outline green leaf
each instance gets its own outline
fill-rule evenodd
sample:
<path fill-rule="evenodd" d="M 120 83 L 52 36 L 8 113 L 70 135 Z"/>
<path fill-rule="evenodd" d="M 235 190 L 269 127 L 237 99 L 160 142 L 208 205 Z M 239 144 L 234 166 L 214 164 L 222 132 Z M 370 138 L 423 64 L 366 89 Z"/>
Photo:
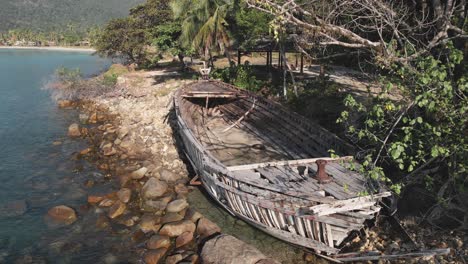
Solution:
<path fill-rule="evenodd" d="M 431 152 L 431 156 L 434 157 L 434 158 L 439 156 L 439 150 L 438 146 L 434 146 L 433 148 L 432 146 Z"/>
<path fill-rule="evenodd" d="M 393 148 L 390 153 L 393 159 L 396 160 L 400 157 L 402 151 L 401 150 L 398 146 L 397 148 Z"/>

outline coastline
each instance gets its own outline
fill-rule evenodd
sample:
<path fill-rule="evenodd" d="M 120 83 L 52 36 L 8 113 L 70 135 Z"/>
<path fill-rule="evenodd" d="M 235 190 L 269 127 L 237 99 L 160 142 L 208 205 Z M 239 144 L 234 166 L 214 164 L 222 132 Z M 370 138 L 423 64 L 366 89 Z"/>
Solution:
<path fill-rule="evenodd" d="M 96 52 L 96 50 L 91 48 L 68 47 L 44 47 L 26 46 L 0 46 L 0 49 L 12 49 L 31 50 L 38 50 L 57 51 L 64 51 L 81 52 L 92 53 Z"/>
<path fill-rule="evenodd" d="M 96 224 L 89 222 L 84 225 L 100 227 L 118 224 L 113 231 L 128 232 L 128 238 L 123 241 L 136 252 L 128 257 L 136 258 L 148 264 L 164 263 L 221 263 L 217 261 L 205 261 L 221 254 L 215 252 L 226 252 L 227 246 L 248 264 L 255 264 L 262 259 L 263 263 L 280 264 L 253 246 L 223 232 L 221 227 L 217 225 L 215 219 L 194 208 L 188 195 L 197 191 L 189 183 L 189 171 L 181 157 L 173 133 L 178 133 L 170 106 L 173 91 L 182 86 L 193 81 L 174 74 L 160 71 L 142 72 L 132 71 L 121 76 L 113 89 L 89 97 L 86 89 L 93 89 L 93 83 L 99 80 L 90 79 L 76 101 L 58 100 L 59 108 L 76 108 L 80 114 L 79 123 L 72 124 L 69 128 L 69 136 L 87 139 L 90 146 L 78 153 L 81 159 L 93 160 L 93 164 L 105 175 L 116 183 L 114 191 L 95 191 L 88 189 L 87 206 L 89 214 L 99 213 L 103 216 L 97 217 Z M 298 254 L 293 263 L 302 263 L 302 254 Z M 87 216 L 80 216 L 78 222 L 94 218 Z M 100 184 L 96 182 L 98 189 Z"/>

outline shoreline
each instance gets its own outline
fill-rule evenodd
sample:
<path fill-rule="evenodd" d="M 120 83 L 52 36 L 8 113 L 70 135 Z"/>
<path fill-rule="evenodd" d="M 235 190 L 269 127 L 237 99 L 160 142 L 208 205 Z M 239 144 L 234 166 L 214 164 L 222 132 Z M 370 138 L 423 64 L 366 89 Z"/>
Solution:
<path fill-rule="evenodd" d="M 102 226 L 102 220 L 108 226 L 114 223 L 130 234 L 126 242 L 130 248 L 140 248 L 131 258 L 136 258 L 147 264 L 166 263 L 199 263 L 207 259 L 215 258 L 222 249 L 233 243 L 231 250 L 244 259 L 246 264 L 254 264 L 261 260 L 271 264 L 279 264 L 253 246 L 223 232 L 222 228 L 216 224 L 214 219 L 197 210 L 190 204 L 189 195 L 196 190 L 189 183 L 189 171 L 178 151 L 179 146 L 173 137 L 175 121 L 168 106 L 172 99 L 171 94 L 176 89 L 193 80 L 166 75 L 160 77 L 161 71 L 151 72 L 130 72 L 120 77 L 112 93 L 107 92 L 87 98 L 86 91 L 74 101 L 59 100 L 59 108 L 76 108 L 80 114 L 80 120 L 69 127 L 69 136 L 87 139 L 90 143 L 89 147 L 79 152 L 80 158 L 92 160 L 95 166 L 116 183 L 116 189 L 110 192 L 88 191 L 87 206 L 90 212 L 99 211 L 102 216 L 96 220 L 96 226 Z M 84 87 L 92 87 L 93 80 L 89 79 L 90 83 Z M 155 78 L 165 81 L 155 84 Z M 302 253 L 296 259 L 302 259 Z"/>
<path fill-rule="evenodd" d="M 91 53 L 96 52 L 96 50 L 91 48 L 68 47 L 44 47 L 26 46 L 0 46 L 0 50 L 3 49 L 7 50 L 11 49 L 11 50 L 15 49 L 22 50 L 37 50 L 56 51 L 63 51 L 82 52 Z"/>

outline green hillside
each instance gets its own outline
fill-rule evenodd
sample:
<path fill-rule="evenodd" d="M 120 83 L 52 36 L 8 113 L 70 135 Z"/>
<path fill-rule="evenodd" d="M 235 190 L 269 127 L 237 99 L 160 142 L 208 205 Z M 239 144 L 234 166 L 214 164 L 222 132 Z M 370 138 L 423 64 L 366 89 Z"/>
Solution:
<path fill-rule="evenodd" d="M 0 33 L 15 28 L 25 28 L 42 31 L 57 30 L 63 29 L 71 24 L 76 26 L 78 30 L 83 30 L 90 26 L 102 24 L 112 18 L 126 16 L 130 8 L 140 3 L 144 2 L 144 0 L 0 0 Z"/>

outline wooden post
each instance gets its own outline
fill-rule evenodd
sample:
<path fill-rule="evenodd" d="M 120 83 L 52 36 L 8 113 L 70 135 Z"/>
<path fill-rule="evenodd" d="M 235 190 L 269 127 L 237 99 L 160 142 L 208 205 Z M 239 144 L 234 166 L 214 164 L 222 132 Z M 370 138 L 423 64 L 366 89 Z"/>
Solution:
<path fill-rule="evenodd" d="M 266 55 L 266 65 L 268 69 L 269 67 L 269 60 L 270 56 L 269 58 L 269 53 L 267 50 Z"/>
<path fill-rule="evenodd" d="M 296 52 L 295 57 L 295 67 L 297 70 L 298 64 L 298 55 Z"/>
<path fill-rule="evenodd" d="M 241 52 L 242 51 L 238 50 L 238 66 L 242 65 L 241 64 Z"/>
<path fill-rule="evenodd" d="M 301 66 L 300 73 L 302 74 L 303 73 L 304 63 L 304 58 L 302 52 L 301 54 L 301 63 L 300 68 Z"/>
<path fill-rule="evenodd" d="M 282 53 L 278 52 L 278 69 L 282 68 L 281 67 L 281 54 Z"/>

